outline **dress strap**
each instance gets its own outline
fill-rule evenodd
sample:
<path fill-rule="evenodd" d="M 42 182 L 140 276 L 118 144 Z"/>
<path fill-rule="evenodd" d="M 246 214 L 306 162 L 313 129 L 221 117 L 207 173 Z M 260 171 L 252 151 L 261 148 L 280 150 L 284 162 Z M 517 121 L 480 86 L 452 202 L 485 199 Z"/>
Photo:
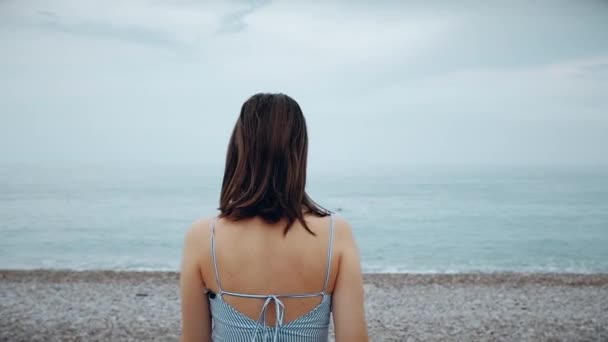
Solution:
<path fill-rule="evenodd" d="M 218 220 L 218 217 L 216 217 L 211 220 L 210 226 L 211 228 L 211 251 L 213 263 L 214 270 L 219 292 L 221 293 L 223 292 L 221 287 L 219 275 L 216 258 L 215 243 L 215 230 L 216 224 Z"/>
<path fill-rule="evenodd" d="M 331 270 L 331 264 L 333 252 L 333 247 L 334 225 L 334 219 L 333 214 L 330 213 L 329 218 L 330 218 L 329 235 L 329 239 L 327 257 L 326 275 L 324 284 L 323 289 L 324 294 L 326 290 L 329 282 Z"/>

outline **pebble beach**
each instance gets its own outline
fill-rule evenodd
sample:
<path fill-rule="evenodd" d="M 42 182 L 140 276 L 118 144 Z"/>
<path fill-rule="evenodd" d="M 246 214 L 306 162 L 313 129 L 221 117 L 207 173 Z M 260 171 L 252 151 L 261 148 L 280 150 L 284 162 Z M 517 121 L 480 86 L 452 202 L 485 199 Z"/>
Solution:
<path fill-rule="evenodd" d="M 365 274 L 366 308 L 371 341 L 608 341 L 608 274 L 487 273 L 481 274 Z M 0 273 L 0 341 L 178 341 L 180 333 L 179 275 L 174 272 L 53 271 L 45 270 L 24 271 L 3 269 Z"/>

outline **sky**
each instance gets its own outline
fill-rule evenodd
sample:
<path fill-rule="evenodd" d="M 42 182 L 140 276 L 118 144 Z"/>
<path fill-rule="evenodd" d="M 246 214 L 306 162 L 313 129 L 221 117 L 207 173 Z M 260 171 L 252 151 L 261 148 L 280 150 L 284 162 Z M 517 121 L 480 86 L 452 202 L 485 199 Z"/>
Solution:
<path fill-rule="evenodd" d="M 310 139 L 309 162 L 312 168 L 430 164 L 543 164 L 608 165 L 608 1 L 599 1 L 313 1 L 154 1 L 136 0 L 70 1 L 0 0 L 0 162 L 173 163 L 196 163 L 223 164 L 228 139 L 243 101 L 257 92 L 284 92 L 298 101 L 307 119 Z"/>

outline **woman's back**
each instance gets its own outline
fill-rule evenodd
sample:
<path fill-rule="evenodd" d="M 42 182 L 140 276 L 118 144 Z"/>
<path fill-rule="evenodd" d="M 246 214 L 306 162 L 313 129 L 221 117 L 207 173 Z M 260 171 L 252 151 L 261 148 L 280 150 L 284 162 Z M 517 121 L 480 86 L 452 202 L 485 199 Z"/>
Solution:
<path fill-rule="evenodd" d="M 232 341 L 237 336 L 246 342 L 258 336 L 265 340 L 292 340 L 323 341 L 327 340 L 331 305 L 331 291 L 336 274 L 333 257 L 333 241 L 334 219 L 311 217 L 309 227 L 317 236 L 311 235 L 302 228 L 286 234 L 276 225 L 270 225 L 258 219 L 253 219 L 246 222 L 224 222 L 216 220 L 211 220 L 211 267 L 201 271 L 210 270 L 218 273 L 202 276 L 206 279 L 219 279 L 213 287 L 209 285 L 211 314 L 214 321 L 213 334 L 214 340 L 221 340 L 225 336 L 230 336 Z"/>
<path fill-rule="evenodd" d="M 284 325 L 307 313 L 321 303 L 324 294 L 330 295 L 333 290 L 337 273 L 337 264 L 338 258 L 334 258 L 329 246 L 334 243 L 331 235 L 333 217 L 320 217 L 306 216 L 309 227 L 317 236 L 310 234 L 297 224 L 284 235 L 281 223 L 271 225 L 259 219 L 251 219 L 241 222 L 231 222 L 227 220 L 210 221 L 214 226 L 216 263 L 220 284 L 216 281 L 215 269 L 212 256 L 211 243 L 201 249 L 208 257 L 204 259 L 207 266 L 201 270 L 208 289 L 218 295 L 220 291 L 244 294 L 269 295 L 309 294 L 314 295 L 306 298 L 280 297 L 281 302 L 285 305 L 283 321 Z M 266 298 L 255 299 L 229 295 L 224 295 L 223 300 L 253 320 L 257 320 Z M 276 315 L 275 310 L 267 310 L 266 324 L 275 325 Z"/>

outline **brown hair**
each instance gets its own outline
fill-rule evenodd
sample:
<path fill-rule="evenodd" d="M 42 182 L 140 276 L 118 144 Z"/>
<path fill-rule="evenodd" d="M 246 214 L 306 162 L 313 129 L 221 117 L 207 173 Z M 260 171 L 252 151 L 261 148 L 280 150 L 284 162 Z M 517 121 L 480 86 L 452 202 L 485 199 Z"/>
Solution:
<path fill-rule="evenodd" d="M 317 204 L 305 193 L 308 140 L 305 119 L 298 103 L 286 94 L 265 94 L 260 93 L 249 98 L 242 106 L 240 114 L 229 141 L 219 207 L 221 217 L 237 220 L 259 216 L 267 222 L 275 223 L 284 218 L 288 220 L 284 232 L 285 234 L 297 219 L 309 233 L 315 235 L 308 227 L 303 216 L 304 211 L 319 216 L 327 216 L 330 212 Z"/>

